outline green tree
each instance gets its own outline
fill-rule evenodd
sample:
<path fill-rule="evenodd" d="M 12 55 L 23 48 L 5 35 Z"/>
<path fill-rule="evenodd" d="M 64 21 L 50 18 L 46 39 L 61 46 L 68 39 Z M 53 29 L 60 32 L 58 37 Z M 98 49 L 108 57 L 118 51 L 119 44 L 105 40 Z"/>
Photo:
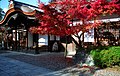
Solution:
<path fill-rule="evenodd" d="M 4 14 L 3 15 L 3 10 L 0 6 L 0 22 L 2 18 L 2 17 Z M 0 1 L 1 1 L 2 0 L 0 0 Z"/>
<path fill-rule="evenodd" d="M 2 19 L 3 13 L 2 14 L 3 11 L 1 7 L 0 10 L 0 21 Z"/>

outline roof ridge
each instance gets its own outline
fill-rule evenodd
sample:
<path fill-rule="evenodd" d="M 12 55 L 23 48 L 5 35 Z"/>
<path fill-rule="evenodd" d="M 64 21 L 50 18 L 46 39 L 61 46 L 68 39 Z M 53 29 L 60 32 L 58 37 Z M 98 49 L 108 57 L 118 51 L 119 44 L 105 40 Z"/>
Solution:
<path fill-rule="evenodd" d="M 16 5 L 17 4 L 21 4 L 25 5 L 36 8 L 38 9 L 38 7 L 36 6 L 25 3 L 17 1 L 14 1 Z"/>

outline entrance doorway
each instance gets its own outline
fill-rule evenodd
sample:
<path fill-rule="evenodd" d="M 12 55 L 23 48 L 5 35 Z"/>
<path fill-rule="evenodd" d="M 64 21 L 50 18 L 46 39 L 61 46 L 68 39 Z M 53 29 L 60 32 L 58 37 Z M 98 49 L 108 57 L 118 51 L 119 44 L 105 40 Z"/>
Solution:
<path fill-rule="evenodd" d="M 24 29 L 19 29 L 15 30 L 12 30 L 12 34 L 13 38 L 12 39 L 13 43 L 13 47 L 12 48 L 16 50 L 21 50 L 26 49 L 27 45 L 27 31 Z"/>

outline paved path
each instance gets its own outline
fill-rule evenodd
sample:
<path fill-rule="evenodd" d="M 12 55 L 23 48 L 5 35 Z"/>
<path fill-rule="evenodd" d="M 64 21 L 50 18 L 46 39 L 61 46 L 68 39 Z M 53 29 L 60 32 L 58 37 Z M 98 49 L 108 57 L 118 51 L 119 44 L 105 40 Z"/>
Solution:
<path fill-rule="evenodd" d="M 69 73 L 66 73 L 65 70 L 56 71 L 49 69 L 37 66 L 24 62 L 11 58 L 7 57 L 8 56 L 20 55 L 24 53 L 11 52 L 8 52 L 0 54 L 0 76 L 74 76 Z M 28 55 L 30 55 L 29 53 Z"/>
<path fill-rule="evenodd" d="M 40 67 L 35 66 L 33 65 L 18 61 L 19 60 L 15 60 L 1 56 L 0 57 L 0 76 L 45 76 L 49 73 L 54 71 Z"/>
<path fill-rule="evenodd" d="M 17 56 L 23 56 L 23 58 L 26 57 L 24 58 L 28 58 L 30 60 L 32 61 L 30 62 L 34 62 L 33 59 L 30 59 L 29 58 L 31 57 L 34 58 L 31 56 L 34 56 L 38 58 L 43 57 L 41 56 L 47 57 L 47 58 L 49 62 L 51 56 L 49 53 L 39 54 L 41 55 L 26 54 L 14 52 L 1 52 L 0 55 L 0 76 L 120 76 L 120 72 L 107 69 L 95 70 L 96 69 L 91 70 L 88 68 L 79 68 L 75 66 L 76 67 L 69 67 L 62 69 L 56 71 L 56 70 L 49 69 L 46 67 L 48 67 L 46 63 L 45 65 L 47 66 L 40 67 L 42 66 L 37 66 L 38 64 L 36 65 L 32 63 L 32 64 L 28 62 L 24 62 L 24 59 L 19 59 L 17 59 L 22 57 L 20 57 Z M 55 65 L 57 63 L 55 62 L 54 62 L 55 64 L 49 64 L 48 64 L 50 68 L 55 68 L 52 66 L 57 66 Z M 17 57 L 19 58 L 13 58 L 13 57 Z M 59 60 L 58 58 L 59 62 L 61 59 Z M 49 54 L 50 56 L 48 56 Z M 53 61 L 55 60 L 51 60 Z M 39 65 L 41 65 L 40 63 Z M 49 57 L 49 60 L 48 58 Z M 50 67 L 51 66 L 53 67 Z"/>
<path fill-rule="evenodd" d="M 78 73 L 74 73 L 74 71 L 70 70 L 69 71 L 67 70 L 72 68 L 65 69 L 58 71 L 54 71 L 44 68 L 36 66 L 23 62 L 9 58 L 1 56 L 0 57 L 0 76 L 82 76 Z M 89 76 L 87 73 L 86 76 L 88 75 Z M 81 75 L 84 76 L 86 75 Z M 75 70 L 74 68 L 73 70 Z"/>

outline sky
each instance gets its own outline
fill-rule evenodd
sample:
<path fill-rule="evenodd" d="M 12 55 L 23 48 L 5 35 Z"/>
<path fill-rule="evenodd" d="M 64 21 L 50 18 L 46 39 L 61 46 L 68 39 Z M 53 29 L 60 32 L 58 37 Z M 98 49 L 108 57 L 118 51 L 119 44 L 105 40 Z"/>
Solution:
<path fill-rule="evenodd" d="M 9 0 L 1 0 L 0 2 L 0 6 L 3 10 L 5 13 L 7 11 L 9 2 L 7 1 Z M 36 6 L 38 5 L 38 0 L 14 0 L 17 1 L 25 3 Z M 39 0 L 44 3 L 48 3 L 49 0 Z"/>

